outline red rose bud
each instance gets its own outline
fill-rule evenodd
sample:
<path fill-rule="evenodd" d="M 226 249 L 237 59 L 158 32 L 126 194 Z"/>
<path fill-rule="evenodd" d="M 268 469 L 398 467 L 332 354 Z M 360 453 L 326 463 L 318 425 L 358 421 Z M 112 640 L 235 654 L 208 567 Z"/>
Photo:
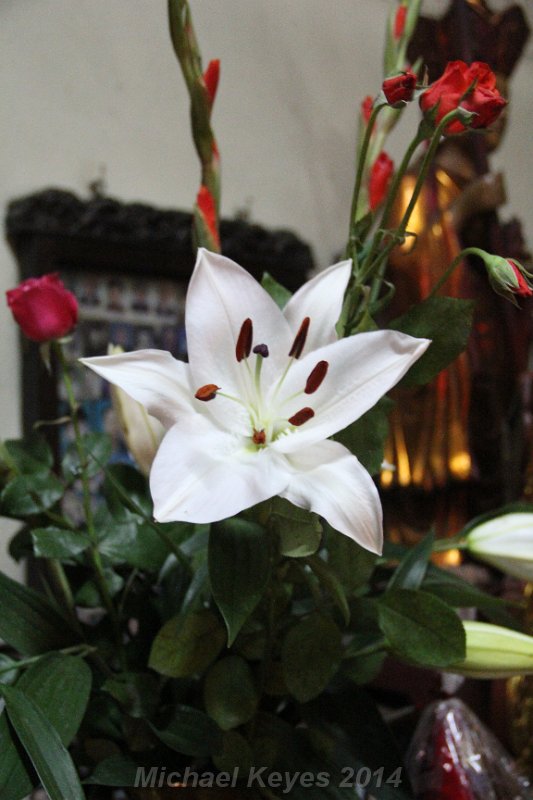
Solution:
<path fill-rule="evenodd" d="M 396 40 L 400 39 L 404 32 L 408 8 L 402 4 L 397 9 L 394 21 L 393 30 L 393 35 Z"/>
<path fill-rule="evenodd" d="M 219 247 L 220 243 L 217 225 L 217 215 L 215 202 L 213 196 L 209 190 L 205 185 L 201 185 L 197 195 L 196 204 L 200 215 L 209 235 L 213 240 L 214 244 Z"/>
<path fill-rule="evenodd" d="M 410 68 L 398 74 L 383 80 L 382 89 L 388 104 L 394 106 L 409 102 L 413 99 L 413 95 L 417 84 L 417 77 Z"/>
<path fill-rule="evenodd" d="M 25 336 L 36 342 L 43 342 L 63 337 L 71 331 L 77 322 L 78 314 L 78 304 L 74 295 L 67 290 L 59 278 L 57 272 L 37 278 L 30 278 L 24 281 L 17 287 L 6 292 L 7 302 L 15 319 Z"/>
<path fill-rule="evenodd" d="M 383 150 L 377 158 L 371 168 L 369 180 L 369 204 L 371 211 L 379 206 L 385 198 L 394 169 L 394 163 Z"/>
<path fill-rule="evenodd" d="M 533 296 L 533 289 L 527 279 L 532 277 L 530 274 L 520 263 L 513 259 L 507 259 L 497 255 L 493 255 L 475 247 L 475 252 L 484 262 L 492 288 L 498 293 L 512 300 L 515 296 L 528 297 Z"/>
<path fill-rule="evenodd" d="M 505 106 L 507 101 L 501 96 L 496 86 L 496 77 L 488 65 L 482 62 L 475 62 L 469 65 L 462 61 L 449 62 L 442 76 L 430 86 L 420 97 L 420 106 L 423 112 L 430 117 L 436 125 L 450 112 L 460 107 L 466 111 L 475 114 L 469 123 L 459 119 L 454 120 L 444 129 L 447 135 L 461 133 L 468 127 L 476 129 L 487 127 L 495 121 Z"/>
<path fill-rule="evenodd" d="M 220 59 L 212 59 L 209 63 L 203 75 L 203 77 L 208 97 L 210 107 L 212 107 L 215 99 L 219 81 L 220 73 Z"/>
<path fill-rule="evenodd" d="M 363 120 L 367 125 L 370 120 L 371 115 L 373 109 L 374 99 L 371 95 L 367 95 L 363 100 L 361 104 L 361 113 Z"/>

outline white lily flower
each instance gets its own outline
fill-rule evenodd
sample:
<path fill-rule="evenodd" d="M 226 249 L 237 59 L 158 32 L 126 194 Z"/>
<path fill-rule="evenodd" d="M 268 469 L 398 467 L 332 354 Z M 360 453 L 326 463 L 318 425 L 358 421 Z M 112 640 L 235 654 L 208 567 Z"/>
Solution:
<path fill-rule="evenodd" d="M 511 677 L 517 675 L 524 675 L 533 674 L 533 637 L 517 631 L 488 623 L 473 621 L 463 621 L 466 637 L 466 657 L 464 661 L 447 669 L 448 671 L 458 673 L 468 677 L 486 679 L 494 679 Z"/>
<path fill-rule="evenodd" d="M 526 581 L 533 581 L 533 513 L 527 512 L 511 512 L 491 519 L 470 530 L 466 538 L 467 548 L 473 555 L 510 575 Z"/>
<path fill-rule="evenodd" d="M 344 446 L 327 438 L 359 418 L 406 373 L 430 343 L 395 331 L 369 332 L 338 340 L 335 331 L 351 269 L 351 261 L 337 263 L 304 285 L 288 302 L 283 312 L 248 272 L 225 257 L 200 249 L 188 290 L 186 306 L 186 329 L 189 364 L 177 360 L 164 351 L 150 350 L 81 360 L 103 377 L 124 389 L 167 429 L 151 469 L 150 482 L 156 520 L 207 523 L 231 517 L 242 510 L 277 495 L 326 518 L 332 526 L 374 552 L 382 551 L 382 511 L 377 491 L 369 474 Z"/>

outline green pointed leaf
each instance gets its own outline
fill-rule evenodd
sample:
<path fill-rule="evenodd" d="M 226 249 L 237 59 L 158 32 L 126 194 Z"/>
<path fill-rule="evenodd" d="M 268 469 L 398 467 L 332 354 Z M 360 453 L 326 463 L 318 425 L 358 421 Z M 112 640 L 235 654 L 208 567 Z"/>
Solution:
<path fill-rule="evenodd" d="M 230 655 L 222 659 L 212 666 L 206 676 L 204 688 L 204 700 L 206 711 L 222 730 L 230 730 L 250 721 L 255 714 L 259 700 L 252 673 L 248 664 L 245 660 L 235 655 Z"/>
<path fill-rule="evenodd" d="M 322 538 L 322 527 L 318 515 L 297 507 L 285 499 L 277 497 L 272 500 L 271 523 L 278 536 L 280 545 L 280 555 L 296 558 L 309 556 L 317 552 Z"/>
<path fill-rule="evenodd" d="M 359 460 L 372 476 L 380 471 L 383 460 L 384 448 L 389 428 L 388 418 L 393 404 L 389 398 L 383 396 L 377 404 L 344 430 L 335 435 L 335 439 L 349 449 Z"/>
<path fill-rule="evenodd" d="M 401 561 L 390 580 L 388 586 L 388 590 L 395 589 L 418 589 L 421 585 L 426 574 L 433 547 L 434 539 L 434 532 L 432 531 L 417 544 L 408 551 Z"/>
<path fill-rule="evenodd" d="M 132 466 L 124 464 L 112 464 L 106 468 L 103 490 L 110 512 L 116 519 L 129 520 L 131 512 L 142 516 L 150 518 L 152 514 L 152 504 L 146 478 Z"/>
<path fill-rule="evenodd" d="M 30 476 L 22 476 L 16 477 L 7 484 L 0 495 L 0 513 L 8 517 L 18 518 L 37 514 L 54 506 L 63 495 L 64 491 L 63 484 L 52 474 L 35 473 Z"/>
<path fill-rule="evenodd" d="M 57 528 L 53 526 L 45 528 L 36 528 L 31 531 L 34 555 L 37 557 L 57 559 L 69 559 L 79 554 L 89 547 L 90 542 L 87 536 L 81 532 Z"/>
<path fill-rule="evenodd" d="M 138 766 L 126 756 L 116 754 L 105 759 L 96 766 L 91 776 L 84 781 L 84 784 L 109 786 L 122 788 L 135 786 L 138 772 Z"/>
<path fill-rule="evenodd" d="M 350 610 L 346 594 L 343 586 L 336 574 L 320 556 L 312 556 L 307 559 L 307 563 L 323 587 L 330 595 L 342 614 L 345 624 L 348 625 L 350 620 Z"/>
<path fill-rule="evenodd" d="M 220 729 L 211 718 L 201 711 L 190 706 L 178 705 L 175 710 L 173 718 L 164 730 L 151 725 L 152 729 L 159 739 L 171 749 L 183 754 L 193 756 L 208 756 L 222 752 L 222 733 Z"/>
<path fill-rule="evenodd" d="M 32 762 L 43 786 L 51 800 L 85 800 L 85 796 L 72 760 L 68 752 L 62 743 L 58 733 L 37 705 L 20 689 L 14 687 L 0 686 L 0 692 L 4 699 L 9 719 L 19 739 Z"/>
<path fill-rule="evenodd" d="M 54 459 L 52 451 L 45 439 L 37 435 L 35 435 L 23 440 L 8 440 L 3 443 L 11 460 L 17 471 L 25 475 L 31 475 L 37 473 L 48 474 L 53 467 Z"/>
<path fill-rule="evenodd" d="M 208 553 L 209 575 L 213 596 L 225 620 L 228 632 L 228 647 L 232 644 L 242 626 L 258 604 L 269 581 L 271 565 L 270 554 L 270 537 L 266 530 L 259 525 L 243 519 L 235 518 L 222 522 L 213 524 L 210 532 Z"/>
<path fill-rule="evenodd" d="M 396 589 L 385 594 L 379 599 L 378 610 L 380 627 L 390 646 L 397 655 L 411 662 L 424 666 L 439 668 L 444 668 L 465 658 L 465 635 L 463 626 L 457 614 L 445 603 L 427 592 L 407 589 Z"/>
<path fill-rule="evenodd" d="M 54 728 L 64 746 L 68 746 L 79 728 L 88 703 L 92 679 L 90 670 L 80 657 L 53 655 L 45 657 L 22 673 L 15 687 L 34 703 Z M 25 758 L 21 756 L 20 748 L 13 738 L 5 713 L 0 716 L 0 796 L 6 800 L 21 800 L 28 795 L 33 787 L 33 772 Z"/>
<path fill-rule="evenodd" d="M 353 595 L 361 592 L 368 583 L 374 570 L 377 556 L 359 545 L 352 539 L 334 530 L 330 526 L 326 526 L 327 537 L 328 565 L 334 572 L 344 587 L 348 595 Z"/>
<path fill-rule="evenodd" d="M 418 361 L 412 366 L 399 385 L 406 386 L 413 386 L 427 383 L 452 362 L 466 347 L 472 326 L 474 303 L 468 300 L 446 297 L 431 297 L 408 310 L 405 314 L 391 322 L 388 327 L 414 336 L 431 339 L 432 343 Z"/>
<path fill-rule="evenodd" d="M 0 638 L 22 654 L 28 656 L 40 654 L 72 643 L 73 639 L 65 625 L 65 621 L 50 604 L 46 597 L 0 573 L 0 607 L 3 611 L 0 615 Z"/>
<path fill-rule="evenodd" d="M 191 613 L 184 618 L 179 615 L 167 621 L 155 638 L 150 655 L 149 666 L 161 674 L 171 677 L 186 677 L 203 672 L 218 655 L 226 642 L 226 634 L 218 619 L 211 611 L 205 609 L 200 611 Z"/>
<path fill-rule="evenodd" d="M 283 309 L 293 294 L 282 285 L 267 272 L 265 272 L 262 277 L 261 284 L 263 288 L 277 304 L 279 308 Z"/>
<path fill-rule="evenodd" d="M 234 730 L 223 731 L 222 740 L 222 749 L 220 753 L 213 756 L 213 761 L 215 765 L 220 771 L 232 773 L 234 769 L 238 769 L 238 774 L 243 775 L 249 774 L 255 764 L 264 762 L 254 760 L 254 754 L 248 741 L 240 734 Z"/>
<path fill-rule="evenodd" d="M 301 702 L 306 702 L 317 696 L 323 691 L 338 668 L 342 657 L 341 632 L 331 619 L 319 613 L 314 613 L 290 628 L 283 641 L 281 655 L 285 682 L 292 695 Z"/>

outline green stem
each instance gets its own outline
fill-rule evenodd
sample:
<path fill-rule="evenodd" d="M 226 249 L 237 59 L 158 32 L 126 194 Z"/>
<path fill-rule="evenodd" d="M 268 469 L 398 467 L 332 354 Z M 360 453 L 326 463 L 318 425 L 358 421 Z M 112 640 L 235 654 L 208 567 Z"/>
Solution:
<path fill-rule="evenodd" d="M 80 633 L 80 627 L 76 612 L 75 604 L 71 588 L 62 564 L 59 560 L 49 558 L 47 562 L 50 571 L 52 575 L 57 588 L 62 596 L 69 614 L 72 619 L 75 623 L 76 630 Z"/>
<path fill-rule="evenodd" d="M 468 247 L 463 250 L 457 255 L 443 274 L 432 288 L 427 298 L 428 299 L 436 295 L 439 290 L 447 281 L 456 268 L 464 259 L 467 255 L 478 255 L 482 258 L 485 254 L 485 252 L 475 247 Z"/>
<path fill-rule="evenodd" d="M 345 253 L 346 257 L 352 257 L 353 251 L 353 229 L 356 221 L 359 198 L 369 147 L 374 129 L 375 122 L 379 113 L 388 104 L 382 103 L 373 109 L 369 120 L 366 126 L 365 132 L 357 163 L 357 168 L 356 177 L 352 199 L 350 215 L 349 235 Z"/>
<path fill-rule="evenodd" d="M 466 539 L 461 535 L 459 535 L 454 537 L 439 539 L 434 542 L 432 549 L 433 552 L 445 552 L 451 550 L 458 549 L 462 550 L 467 549 L 467 544 Z"/>
<path fill-rule="evenodd" d="M 88 458 L 83 444 L 78 415 L 78 405 L 76 401 L 69 369 L 61 343 L 56 340 L 52 343 L 61 368 L 63 382 L 67 395 L 74 432 L 76 449 L 80 465 L 80 474 L 82 486 L 83 506 L 88 535 L 91 543 L 88 551 L 97 587 L 104 605 L 110 617 L 119 651 L 122 652 L 122 640 L 119 621 L 110 592 L 108 588 L 98 547 L 98 537 L 95 529 L 88 474 Z"/>
<path fill-rule="evenodd" d="M 71 647 L 65 648 L 31 657 L 14 662 L 8 666 L 0 668 L 0 675 L 31 666 L 46 657 L 50 655 L 60 654 L 65 655 L 79 655 L 83 657 L 95 652 L 97 648 L 87 645 L 77 645 Z"/>

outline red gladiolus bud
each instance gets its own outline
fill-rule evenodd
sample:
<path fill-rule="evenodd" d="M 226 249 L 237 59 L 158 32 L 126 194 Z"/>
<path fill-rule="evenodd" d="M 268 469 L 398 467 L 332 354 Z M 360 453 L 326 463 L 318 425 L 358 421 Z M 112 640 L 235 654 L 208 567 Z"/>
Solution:
<path fill-rule="evenodd" d="M 220 243 L 217 227 L 217 218 L 215 202 L 213 196 L 209 190 L 205 185 L 201 185 L 197 195 L 196 205 L 215 244 L 219 247 Z"/>
<path fill-rule="evenodd" d="M 408 67 L 408 69 L 383 81 L 382 88 L 388 104 L 395 105 L 411 101 L 416 87 L 417 77 Z"/>
<path fill-rule="evenodd" d="M 205 84 L 209 102 L 209 105 L 212 106 L 215 99 L 219 81 L 220 73 L 220 59 L 212 59 L 209 63 L 203 75 L 204 82 Z"/>
<path fill-rule="evenodd" d="M 496 87 L 496 76 L 488 65 L 482 62 L 475 62 L 469 65 L 462 61 L 449 62 L 442 76 L 430 86 L 420 97 L 420 106 L 423 112 L 431 118 L 436 125 L 450 112 L 460 107 L 475 114 L 468 126 L 475 129 L 486 128 L 495 121 L 507 103 Z M 458 119 L 451 122 L 445 129 L 447 135 L 460 133 L 466 130 L 464 122 Z"/>
<path fill-rule="evenodd" d="M 398 7 L 395 18 L 393 28 L 393 35 L 396 40 L 402 37 L 405 27 L 408 8 L 403 4 Z"/>
<path fill-rule="evenodd" d="M 364 121 L 367 125 L 370 119 L 373 107 L 374 102 L 374 98 L 368 94 L 363 100 L 361 104 L 361 113 Z"/>
<path fill-rule="evenodd" d="M 78 304 L 74 295 L 67 290 L 59 278 L 57 272 L 37 278 L 30 278 L 24 281 L 17 287 L 6 292 L 8 306 L 11 310 L 15 320 L 24 334 L 30 339 L 37 342 L 43 342 L 63 337 L 71 331 L 77 322 L 78 314 Z"/>
<path fill-rule="evenodd" d="M 373 210 L 379 206 L 385 198 L 394 169 L 394 163 L 387 154 L 383 151 L 376 159 L 370 171 L 368 192 L 370 209 Z"/>

